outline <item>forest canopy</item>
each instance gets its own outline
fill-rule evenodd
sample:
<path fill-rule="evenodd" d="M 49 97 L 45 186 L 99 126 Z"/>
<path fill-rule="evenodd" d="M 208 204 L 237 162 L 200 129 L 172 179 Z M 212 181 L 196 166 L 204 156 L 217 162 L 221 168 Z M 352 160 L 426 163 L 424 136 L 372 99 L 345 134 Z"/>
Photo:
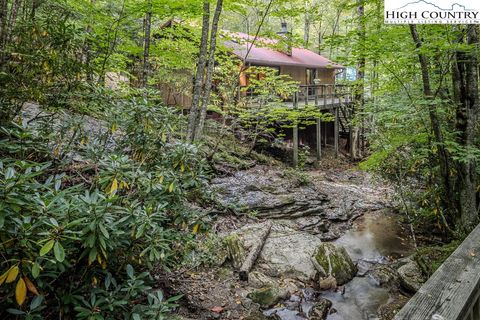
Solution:
<path fill-rule="evenodd" d="M 217 212 L 241 213 L 237 205 L 222 206 L 208 187 L 211 178 L 249 168 L 251 163 L 279 165 L 267 151 L 292 143 L 296 131 L 320 124 L 344 131 L 337 155 L 393 185 L 400 209 L 414 233 L 429 230 L 445 242 L 465 237 L 478 223 L 480 159 L 478 72 L 478 25 L 384 25 L 382 0 L 201 0 L 0 0 L 0 317 L 7 319 L 169 319 L 183 295 L 156 280 L 155 274 L 167 275 L 174 270 L 189 270 L 211 262 L 219 240 L 210 234 Z M 280 72 L 276 66 L 247 63 L 252 47 L 262 44 L 270 50 L 292 55 L 291 48 L 302 48 L 327 59 L 332 83 L 324 83 L 318 73 L 309 84 Z M 318 95 L 314 85 L 349 89 L 350 104 L 345 115 L 323 111 L 308 102 L 308 96 Z M 291 173 L 299 184 L 308 183 L 304 170 L 309 158 L 314 156 L 308 146 L 301 146 Z M 231 34 L 242 34 L 247 45 L 242 57 L 226 42 L 241 43 Z M 340 129 L 332 126 L 339 117 L 345 118 Z M 294 104 L 305 91 L 305 105 Z"/>

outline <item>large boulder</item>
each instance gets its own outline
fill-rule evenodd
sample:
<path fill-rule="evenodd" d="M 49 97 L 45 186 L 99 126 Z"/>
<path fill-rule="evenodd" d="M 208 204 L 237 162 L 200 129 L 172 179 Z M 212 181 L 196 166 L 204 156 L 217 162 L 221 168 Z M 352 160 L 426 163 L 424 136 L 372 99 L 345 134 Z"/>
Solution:
<path fill-rule="evenodd" d="M 260 261 L 259 265 L 265 272 L 274 276 L 294 278 L 304 282 L 315 279 L 317 271 L 311 258 L 322 242 L 319 238 L 306 232 L 300 232 L 286 226 L 278 224 L 273 224 L 269 237 L 265 243 L 263 249 L 260 255 Z"/>
<path fill-rule="evenodd" d="M 313 259 L 314 264 L 319 272 L 321 277 L 333 276 L 335 278 L 338 285 L 342 285 L 351 280 L 356 275 L 357 269 L 356 265 L 355 265 L 344 247 L 338 247 L 331 243 L 322 243 L 315 252 Z"/>
<path fill-rule="evenodd" d="M 319 238 L 306 232 L 301 232 L 279 222 L 275 222 L 272 226 L 269 236 L 266 240 L 254 267 L 253 271 L 259 271 L 270 277 L 274 277 L 291 278 L 305 282 L 316 279 L 317 270 L 311 258 L 322 242 Z M 238 260 L 242 260 L 249 251 L 252 246 L 259 241 L 259 234 L 264 225 L 260 223 L 245 226 L 225 238 L 230 240 L 225 242 L 229 246 L 230 258 L 234 265 L 238 266 Z"/>
<path fill-rule="evenodd" d="M 398 268 L 398 273 L 400 280 L 400 284 L 407 290 L 411 292 L 417 292 L 425 281 L 426 280 L 416 262 L 412 260 Z"/>

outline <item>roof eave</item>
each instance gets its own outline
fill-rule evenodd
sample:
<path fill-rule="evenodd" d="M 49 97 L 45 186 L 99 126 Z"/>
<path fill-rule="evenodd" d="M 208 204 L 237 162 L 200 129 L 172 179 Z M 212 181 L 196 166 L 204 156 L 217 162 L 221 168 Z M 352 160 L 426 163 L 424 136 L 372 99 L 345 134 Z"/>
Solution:
<path fill-rule="evenodd" d="M 251 59 L 247 58 L 246 61 L 248 63 L 252 63 L 261 65 L 272 66 L 289 66 L 300 67 L 311 68 L 330 69 L 344 69 L 346 68 L 340 65 L 322 65 L 295 63 L 282 62 L 270 61 Z"/>

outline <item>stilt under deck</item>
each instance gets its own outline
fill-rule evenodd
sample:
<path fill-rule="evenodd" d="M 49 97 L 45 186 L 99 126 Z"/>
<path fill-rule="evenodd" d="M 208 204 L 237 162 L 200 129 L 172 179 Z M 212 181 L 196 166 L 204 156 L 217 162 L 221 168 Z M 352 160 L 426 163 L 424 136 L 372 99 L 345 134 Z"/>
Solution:
<path fill-rule="evenodd" d="M 303 105 L 313 105 L 323 112 L 330 112 L 334 117 L 334 144 L 335 156 L 338 156 L 339 150 L 339 134 L 340 130 L 345 133 L 349 132 L 350 125 L 349 125 L 351 114 L 351 107 L 353 103 L 353 97 L 352 86 L 348 85 L 328 84 L 318 84 L 314 85 L 300 85 L 297 91 L 289 98 L 283 101 L 286 106 L 295 109 L 297 109 Z M 316 128 L 315 132 L 316 138 L 315 153 L 318 162 L 322 157 L 322 137 L 326 145 L 326 131 L 322 136 L 322 122 L 319 117 L 316 121 Z M 299 150 L 299 134 L 298 126 L 295 126 L 292 131 L 293 153 L 293 164 L 296 168 L 298 164 Z M 239 96 L 241 94 L 239 89 Z M 247 92 L 247 96 L 250 94 Z"/>
<path fill-rule="evenodd" d="M 351 87 L 344 85 L 323 84 L 319 85 L 303 85 L 299 87 L 299 91 L 295 93 L 290 101 L 284 102 L 296 110 L 301 104 L 306 105 L 313 105 L 319 108 L 320 111 L 330 111 L 334 116 L 334 144 L 335 156 L 338 156 L 339 150 L 339 132 L 340 112 L 346 117 L 353 102 Z M 316 121 L 316 155 L 317 161 L 320 161 L 322 156 L 322 144 L 321 146 L 322 134 L 321 120 L 319 117 Z M 298 151 L 299 147 L 298 130 L 298 126 L 293 127 L 293 164 L 296 168 L 298 164 Z M 345 125 L 343 127 L 347 128 L 349 126 Z"/>

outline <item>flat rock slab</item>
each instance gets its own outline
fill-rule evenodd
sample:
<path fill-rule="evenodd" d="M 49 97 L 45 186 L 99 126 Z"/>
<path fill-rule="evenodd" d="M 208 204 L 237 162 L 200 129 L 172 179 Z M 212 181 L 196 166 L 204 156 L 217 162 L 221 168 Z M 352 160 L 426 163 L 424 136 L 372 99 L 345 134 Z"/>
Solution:
<path fill-rule="evenodd" d="M 219 203 L 224 206 L 235 204 L 240 211 L 255 211 L 259 217 L 276 218 L 292 218 L 324 213 L 324 209 L 327 207 L 328 199 L 326 195 L 318 190 L 313 184 L 304 186 L 300 186 L 296 185 L 279 170 L 258 166 L 249 170 L 237 172 L 232 176 L 214 179 L 212 182 L 212 188 L 217 194 Z"/>
<path fill-rule="evenodd" d="M 254 270 L 259 270 L 269 276 L 287 278 L 293 278 L 304 282 L 315 279 L 317 271 L 311 259 L 316 250 L 322 242 L 319 238 L 306 232 L 298 231 L 287 226 L 278 223 L 274 223 L 271 229 L 270 234 L 265 243 L 259 257 Z M 259 228 L 263 228 L 263 224 L 255 224 L 243 227 L 237 233 L 242 243 L 247 249 L 251 246 L 258 240 Z"/>

